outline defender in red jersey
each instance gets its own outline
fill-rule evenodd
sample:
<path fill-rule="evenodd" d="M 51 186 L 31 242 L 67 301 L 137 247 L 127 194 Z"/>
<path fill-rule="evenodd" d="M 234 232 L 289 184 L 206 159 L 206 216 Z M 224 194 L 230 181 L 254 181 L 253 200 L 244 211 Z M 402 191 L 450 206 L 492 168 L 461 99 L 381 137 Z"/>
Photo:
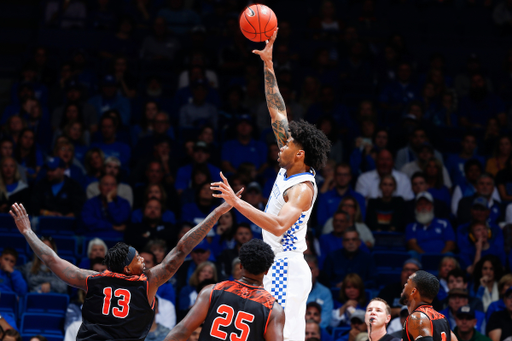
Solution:
<path fill-rule="evenodd" d="M 274 253 L 268 244 L 258 239 L 253 239 L 241 247 L 239 255 L 241 263 L 242 279 L 233 281 L 226 281 L 205 287 L 199 294 L 195 304 L 184 319 L 168 334 L 164 341 L 186 341 L 194 330 L 205 321 L 198 341 L 217 340 L 244 341 L 283 341 L 283 330 L 285 319 L 284 311 L 271 294 L 263 288 L 263 277 L 268 271 L 274 260 Z"/>
<path fill-rule="evenodd" d="M 433 300 L 437 295 L 439 290 L 439 282 L 437 278 L 430 273 L 420 270 L 410 276 L 404 286 L 400 301 L 401 304 L 407 305 L 409 311 L 409 315 L 404 324 L 402 334 L 402 341 L 414 341 L 418 340 L 425 341 L 457 341 L 456 337 L 450 329 L 449 324 L 444 315 L 434 310 L 431 304 Z"/>
<path fill-rule="evenodd" d="M 77 341 L 88 340 L 126 340 L 141 341 L 145 339 L 153 322 L 154 312 L 154 300 L 158 287 L 167 282 L 174 274 L 194 247 L 202 240 L 216 223 L 219 217 L 230 210 L 231 206 L 225 203 L 216 208 L 205 220 L 189 231 L 167 255 L 159 265 L 146 270 L 144 260 L 134 248 L 123 243 L 118 243 L 108 251 L 105 257 L 105 264 L 109 269 L 99 274 L 94 271 L 81 269 L 57 256 L 55 252 L 40 240 L 32 230 L 28 214 L 23 206 L 15 203 L 10 211 L 11 216 L 15 219 L 16 226 L 25 238 L 34 252 L 49 269 L 58 277 L 69 285 L 84 290 L 87 295 L 82 309 L 83 321 L 77 336 Z M 236 195 L 241 194 L 241 189 Z"/>

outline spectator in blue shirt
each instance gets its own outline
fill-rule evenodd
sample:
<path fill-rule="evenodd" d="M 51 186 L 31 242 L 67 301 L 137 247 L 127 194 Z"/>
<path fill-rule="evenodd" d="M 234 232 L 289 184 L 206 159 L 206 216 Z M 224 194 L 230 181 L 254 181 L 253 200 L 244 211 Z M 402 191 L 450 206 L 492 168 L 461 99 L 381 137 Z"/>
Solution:
<path fill-rule="evenodd" d="M 476 159 L 480 162 L 482 167 L 486 166 L 485 165 L 485 158 L 477 155 L 477 143 L 476 134 L 467 131 L 464 135 L 461 141 L 462 151 L 458 154 L 453 154 L 449 155 L 446 161 L 446 167 L 448 171 L 453 184 L 458 185 L 465 181 L 465 163 L 471 159 Z"/>
<path fill-rule="evenodd" d="M 312 301 L 307 303 L 306 310 L 306 319 L 307 323 L 306 336 L 309 330 L 313 331 L 311 327 L 308 327 L 314 325 L 314 324 L 310 322 L 311 320 L 318 324 L 320 337 L 318 338 L 322 341 L 332 341 L 331 334 L 327 330 L 326 326 L 322 322 L 322 317 L 325 313 L 323 308 L 318 302 Z M 315 334 L 317 330 L 314 330 Z M 315 324 L 315 329 L 317 328 Z M 330 295 L 330 290 L 329 293 Z"/>
<path fill-rule="evenodd" d="M 113 156 L 120 160 L 123 168 L 127 168 L 129 164 L 131 154 L 131 150 L 129 146 L 122 142 L 118 142 L 116 139 L 117 128 L 116 127 L 117 125 L 114 118 L 109 116 L 103 116 L 100 122 L 100 129 L 102 138 L 102 142 L 95 143 L 91 144 L 91 147 L 96 147 L 100 148 L 103 152 L 106 158 Z"/>
<path fill-rule="evenodd" d="M 0 292 L 15 292 L 18 296 L 22 297 L 26 294 L 28 289 L 27 284 L 22 275 L 20 271 L 14 269 L 18 256 L 17 250 L 7 247 L 4 248 L 0 257 Z"/>
<path fill-rule="evenodd" d="M 449 291 L 448 296 L 448 307 L 440 312 L 445 316 L 451 328 L 456 328 L 456 321 L 455 319 L 460 308 L 464 306 L 468 306 L 468 298 L 469 296 L 467 290 L 463 289 L 456 288 Z M 475 311 L 477 322 L 475 328 L 481 333 L 485 333 L 485 314 L 479 311 Z"/>
<path fill-rule="evenodd" d="M 321 308 L 321 319 L 320 324 L 321 328 L 325 328 L 330 325 L 331 317 L 331 312 L 333 308 L 333 300 L 332 295 L 330 290 L 322 284 L 317 281 L 319 274 L 318 262 L 317 258 L 313 255 L 305 255 L 305 259 L 309 266 L 311 270 L 312 276 L 312 289 L 307 299 L 307 303 L 316 302 Z M 306 318 L 308 313 L 306 311 Z"/>
<path fill-rule="evenodd" d="M 471 159 L 465 162 L 463 171 L 464 175 L 461 182 L 457 183 L 452 195 L 451 208 L 452 214 L 456 216 L 459 202 L 462 198 L 467 197 L 473 196 L 476 192 L 476 188 L 477 182 L 483 171 L 483 165 L 476 159 Z"/>
<path fill-rule="evenodd" d="M 444 253 L 451 252 L 456 248 L 455 237 L 451 224 L 446 220 L 435 218 L 433 206 L 434 199 L 430 193 L 426 192 L 421 192 L 416 197 L 416 207 L 415 211 L 416 217 L 416 222 L 408 225 L 406 228 L 406 236 L 407 248 L 414 253 L 422 254 L 426 252 L 437 253 Z"/>
<path fill-rule="evenodd" d="M 102 81 L 101 90 L 99 94 L 89 99 L 89 103 L 93 105 L 99 115 L 101 115 L 110 110 L 118 110 L 122 118 L 122 122 L 125 126 L 130 124 L 131 111 L 129 100 L 118 93 L 118 88 L 116 78 L 112 75 L 106 75 Z"/>
<path fill-rule="evenodd" d="M 222 168 L 225 173 L 233 174 L 242 163 L 252 163 L 257 169 L 266 162 L 267 147 L 263 142 L 255 140 L 252 136 L 254 127 L 254 125 L 251 117 L 247 115 L 241 115 L 236 126 L 236 139 L 232 140 L 226 141 L 222 149 Z"/>
<path fill-rule="evenodd" d="M 486 81 L 482 74 L 476 73 L 471 76 L 471 83 L 468 96 L 461 99 L 459 110 L 460 116 L 460 124 L 465 127 L 470 127 L 481 128 L 485 127 L 489 119 L 496 118 L 504 125 L 506 124 L 505 106 L 502 100 L 497 95 L 490 93 L 487 88 Z"/>
<path fill-rule="evenodd" d="M 400 149 L 396 154 L 395 169 L 402 170 L 405 165 L 409 163 L 418 159 L 418 154 L 423 146 L 425 146 L 429 141 L 426 130 L 423 128 L 419 127 L 415 128 L 409 136 L 409 140 L 408 145 Z M 440 160 L 444 160 L 442 155 L 438 150 L 433 150 L 434 156 Z"/>
<path fill-rule="evenodd" d="M 195 224 L 202 222 L 206 218 L 208 214 L 212 212 L 215 207 L 214 203 L 213 192 L 210 188 L 210 182 L 206 182 L 199 186 L 196 195 L 196 202 L 190 203 L 183 205 L 181 213 L 181 220 L 184 222 L 189 222 Z"/>
<path fill-rule="evenodd" d="M 87 235 L 104 238 L 107 237 L 118 238 L 122 238 L 128 221 L 130 217 L 130 205 L 128 201 L 122 198 L 117 195 L 117 183 L 115 178 L 111 175 L 104 175 L 100 180 L 99 188 L 101 194 L 86 201 L 82 210 L 82 216 L 83 222 L 87 231 Z"/>
<path fill-rule="evenodd" d="M 476 185 L 476 192 L 471 196 L 462 198 L 459 202 L 457 210 L 457 222 L 460 224 L 466 223 L 471 221 L 470 209 L 477 197 L 482 197 L 486 199 L 490 210 L 491 211 L 488 220 L 489 223 L 496 223 L 501 213 L 501 201 L 494 195 L 495 189 L 493 177 L 487 173 L 483 173 L 478 179 Z"/>
<path fill-rule="evenodd" d="M 339 249 L 328 254 L 324 264 L 323 271 L 332 287 L 341 287 L 343 280 L 348 273 L 357 273 L 363 280 L 366 288 L 371 288 L 375 286 L 375 282 L 377 275 L 375 264 L 371 254 L 360 250 L 361 242 L 359 234 L 355 228 L 350 227 L 346 229 L 343 235 L 342 249 Z"/>
<path fill-rule="evenodd" d="M 359 204 L 359 205 L 363 219 L 365 218 L 366 212 L 366 203 L 363 196 L 351 188 L 352 174 L 350 165 L 343 163 L 336 166 L 333 182 L 334 182 L 334 188 L 324 193 L 319 195 L 318 204 L 317 219 L 318 227 L 321 229 L 329 218 L 333 216 L 337 209 L 342 199 L 347 196 L 351 196 L 355 198 Z"/>

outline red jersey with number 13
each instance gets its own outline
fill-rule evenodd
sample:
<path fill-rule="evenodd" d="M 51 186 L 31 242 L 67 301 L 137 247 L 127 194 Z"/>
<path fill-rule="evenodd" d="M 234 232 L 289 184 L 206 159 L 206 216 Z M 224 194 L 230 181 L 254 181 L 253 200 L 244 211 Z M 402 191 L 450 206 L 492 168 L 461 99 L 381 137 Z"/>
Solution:
<path fill-rule="evenodd" d="M 145 340 L 154 319 L 154 302 L 150 305 L 148 301 L 148 278 L 143 274 L 139 276 L 128 276 L 106 270 L 96 275 L 88 276 L 87 281 L 87 294 L 82 309 L 83 321 L 77 336 L 77 341 L 100 340 Z"/>
<path fill-rule="evenodd" d="M 264 340 L 264 337 L 275 300 L 263 287 L 252 286 L 235 280 L 236 281 L 227 281 L 216 284 L 212 289 L 210 296 L 210 304 L 207 316 L 199 338 L 200 341 L 213 340 L 248 341 L 259 341 Z"/>
<path fill-rule="evenodd" d="M 404 324 L 403 328 L 402 337 L 402 341 L 415 341 L 411 335 L 410 336 L 408 325 L 410 316 L 416 312 L 420 312 L 427 316 L 431 323 L 432 336 L 434 341 L 451 341 L 451 330 L 449 324 L 444 315 L 438 312 L 430 305 L 419 305 L 407 318 Z"/>

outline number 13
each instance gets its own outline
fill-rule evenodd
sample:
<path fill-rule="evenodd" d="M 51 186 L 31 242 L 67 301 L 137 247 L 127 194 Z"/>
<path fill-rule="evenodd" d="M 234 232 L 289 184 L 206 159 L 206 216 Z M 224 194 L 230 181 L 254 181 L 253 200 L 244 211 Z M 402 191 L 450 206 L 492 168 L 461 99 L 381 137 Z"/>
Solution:
<path fill-rule="evenodd" d="M 129 290 L 123 289 L 116 289 L 114 292 L 114 296 L 118 298 L 123 297 L 117 301 L 120 308 L 115 306 L 112 310 L 113 316 L 119 318 L 126 318 L 129 312 L 129 305 L 131 298 L 131 294 Z M 103 290 L 104 297 L 102 311 L 103 315 L 109 315 L 111 303 L 112 293 L 112 287 L 105 287 Z"/>

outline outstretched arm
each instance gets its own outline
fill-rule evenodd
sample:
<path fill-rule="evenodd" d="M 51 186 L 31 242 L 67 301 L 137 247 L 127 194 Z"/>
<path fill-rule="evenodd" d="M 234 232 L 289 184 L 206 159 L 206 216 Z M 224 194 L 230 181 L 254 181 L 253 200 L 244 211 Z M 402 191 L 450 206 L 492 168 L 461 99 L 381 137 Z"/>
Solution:
<path fill-rule="evenodd" d="M 263 50 L 254 50 L 253 53 L 258 54 L 264 62 L 265 94 L 267 104 L 271 118 L 272 126 L 279 148 L 281 148 L 289 140 L 288 122 L 285 103 L 279 91 L 273 67 L 272 56 L 273 45 L 277 36 L 277 29 L 267 43 Z"/>
<path fill-rule="evenodd" d="M 185 258 L 200 241 L 203 240 L 211 229 L 217 222 L 221 215 L 229 211 L 232 207 L 229 203 L 225 202 L 215 209 L 201 222 L 183 236 L 178 243 L 167 255 L 160 264 L 146 271 L 149 282 L 149 299 L 152 300 L 159 286 L 167 282 L 175 273 L 182 264 Z M 243 191 L 243 188 L 235 195 L 240 196 Z"/>
<path fill-rule="evenodd" d="M 163 341 L 185 341 L 189 338 L 193 331 L 197 329 L 204 321 L 206 318 L 210 303 L 210 296 L 213 286 L 212 285 L 207 286 L 200 292 L 196 301 L 184 319 L 173 328 L 166 337 Z"/>
<path fill-rule="evenodd" d="M 29 244 L 31 248 L 41 261 L 58 277 L 69 285 L 86 291 L 87 287 L 86 280 L 87 276 L 95 274 L 95 271 L 81 269 L 57 256 L 57 255 L 52 249 L 42 242 L 32 230 L 28 215 L 23 205 L 15 203 L 9 212 L 15 220 L 16 225 Z"/>
<path fill-rule="evenodd" d="M 285 320 L 285 315 L 283 310 L 281 306 L 276 301 L 274 304 L 273 309 L 271 313 L 269 322 L 268 323 L 266 332 L 264 336 L 265 341 L 283 341 L 283 331 Z"/>

